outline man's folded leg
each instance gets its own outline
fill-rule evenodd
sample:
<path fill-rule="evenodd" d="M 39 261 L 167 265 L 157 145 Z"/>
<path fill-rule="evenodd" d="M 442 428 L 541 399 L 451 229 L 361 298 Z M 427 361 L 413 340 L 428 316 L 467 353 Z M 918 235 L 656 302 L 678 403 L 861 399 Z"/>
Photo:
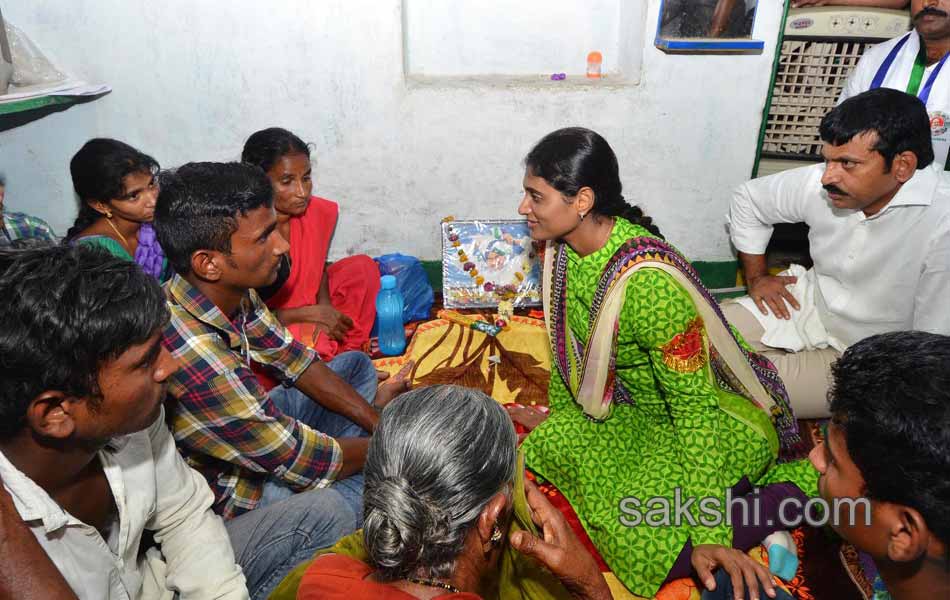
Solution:
<path fill-rule="evenodd" d="M 280 386 L 271 390 L 269 397 L 283 413 L 323 433 L 335 438 L 356 437 L 365 437 L 369 435 L 363 428 L 342 415 L 328 410 L 299 390 Z M 378 381 L 374 365 L 366 354 L 359 352 L 344 352 L 326 365 L 352 386 L 370 405 L 374 402 Z M 358 528 L 362 522 L 362 501 L 363 479 L 361 472 L 332 484 L 331 489 L 336 490 L 356 515 Z M 267 506 L 290 497 L 294 492 L 280 480 L 270 479 L 265 484 L 260 506 Z"/>
<path fill-rule="evenodd" d="M 761 341 L 765 331 L 755 316 L 742 305 L 733 301 L 726 301 L 721 304 L 721 308 L 729 323 L 735 327 L 750 346 L 773 362 L 785 386 L 796 418 L 803 419 L 825 418 L 830 415 L 827 400 L 827 394 L 830 383 L 830 369 L 833 362 L 841 355 L 832 347 L 798 352 L 791 352 L 766 346 Z"/>
<path fill-rule="evenodd" d="M 370 435 L 364 429 L 343 415 L 326 409 L 298 389 L 279 386 L 269 392 L 269 397 L 283 413 L 296 419 L 319 431 L 335 438 L 342 437 L 364 437 Z M 366 354 L 359 352 L 345 352 L 327 363 L 328 367 L 348 383 L 370 404 L 374 403 L 378 381 L 375 368 L 371 360 Z"/>
<path fill-rule="evenodd" d="M 263 600 L 293 568 L 312 557 L 316 551 L 332 546 L 342 537 L 357 530 L 359 520 L 351 505 L 341 493 L 330 487 L 293 494 L 284 499 L 248 512 L 225 523 L 234 551 L 237 562 L 243 569 L 252 600 Z"/>

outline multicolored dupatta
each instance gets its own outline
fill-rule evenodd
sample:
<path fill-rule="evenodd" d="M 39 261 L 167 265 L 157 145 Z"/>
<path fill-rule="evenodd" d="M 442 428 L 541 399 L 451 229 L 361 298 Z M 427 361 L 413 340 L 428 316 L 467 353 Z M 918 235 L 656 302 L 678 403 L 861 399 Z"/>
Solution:
<path fill-rule="evenodd" d="M 607 262 L 592 302 L 587 344 L 576 338 L 568 325 L 566 310 L 568 257 L 565 243 L 548 242 L 544 258 L 544 310 L 552 348 L 553 361 L 575 399 L 590 419 L 603 420 L 608 417 L 614 404 L 635 401 L 615 375 L 615 367 L 619 319 L 630 277 L 641 267 L 660 269 L 672 277 L 689 293 L 705 327 L 710 365 L 719 386 L 748 400 L 771 415 L 782 449 L 788 451 L 798 446 L 801 441 L 785 388 L 773 364 L 765 357 L 742 348 L 722 313 L 717 302 L 703 285 L 692 265 L 668 244 L 656 238 L 640 237 L 627 240 Z"/>

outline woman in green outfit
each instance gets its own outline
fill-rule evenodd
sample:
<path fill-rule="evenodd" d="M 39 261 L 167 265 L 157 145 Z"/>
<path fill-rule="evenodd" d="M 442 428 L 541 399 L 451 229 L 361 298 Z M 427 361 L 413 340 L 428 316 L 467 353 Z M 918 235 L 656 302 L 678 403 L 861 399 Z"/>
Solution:
<path fill-rule="evenodd" d="M 545 313 L 552 345 L 552 372 L 549 387 L 550 416 L 527 437 L 523 445 L 528 467 L 565 494 L 604 560 L 633 594 L 652 597 L 664 581 L 697 573 L 708 586 L 711 567 L 725 567 L 740 595 L 744 581 L 755 599 L 760 581 L 767 593 L 773 590 L 769 574 L 743 553 L 779 528 L 763 521 L 783 498 L 796 497 L 802 505 L 816 490 L 817 473 L 805 461 L 778 463 L 780 448 L 790 449 L 800 441 L 782 384 L 769 362 L 751 353 L 726 324 L 714 299 L 706 292 L 688 261 L 664 241 L 650 219 L 623 199 L 616 157 L 606 141 L 592 130 L 569 128 L 553 132 L 541 140 L 526 157 L 525 194 L 518 212 L 527 219 L 533 239 L 546 241 L 544 285 Z M 727 489 L 735 497 L 751 491 L 753 486 L 760 486 L 760 523 L 725 523 Z M 676 513 L 677 496 L 686 509 Z"/>
<path fill-rule="evenodd" d="M 146 272 L 160 280 L 164 280 L 168 273 L 167 262 L 151 226 L 159 189 L 157 178 L 160 167 L 155 159 L 120 141 L 104 138 L 97 138 L 88 141 L 71 160 L 70 169 L 75 190 L 79 198 L 79 211 L 74 224 L 68 231 L 64 242 L 96 245 L 121 258 L 137 262 Z"/>

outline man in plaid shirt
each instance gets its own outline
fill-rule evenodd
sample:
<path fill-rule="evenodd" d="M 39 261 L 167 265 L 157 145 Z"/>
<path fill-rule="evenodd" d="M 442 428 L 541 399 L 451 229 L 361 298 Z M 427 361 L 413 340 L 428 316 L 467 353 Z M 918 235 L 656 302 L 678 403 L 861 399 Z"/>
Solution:
<path fill-rule="evenodd" d="M 172 424 L 176 442 L 189 463 L 206 477 L 215 495 L 215 510 L 228 520 L 252 510 L 288 511 L 287 504 L 302 496 L 313 496 L 317 513 L 300 518 L 335 523 L 348 522 L 350 532 L 360 526 L 362 518 L 362 470 L 370 434 L 377 424 L 378 410 L 406 386 L 403 380 L 388 382 L 377 391 L 377 372 L 365 353 L 347 352 L 324 365 L 313 350 L 294 340 L 253 290 L 273 282 L 289 245 L 278 232 L 271 182 L 260 168 L 238 163 L 190 163 L 163 177 L 154 220 L 159 240 L 177 274 L 165 286 L 172 317 L 164 336 L 164 344 L 183 367 L 171 379 L 169 394 L 175 401 Z M 287 535 L 298 546 L 281 549 L 260 548 L 261 553 L 286 552 L 288 569 L 335 541 L 309 531 L 306 535 Z M 284 384 L 267 394 L 251 370 L 252 361 L 270 368 Z M 253 594 L 257 582 L 247 581 Z M 281 579 L 271 576 L 274 586 Z"/>
<path fill-rule="evenodd" d="M 41 239 L 55 244 L 57 239 L 50 226 L 44 220 L 22 213 L 4 211 L 5 179 L 0 174 L 0 248 L 10 247 L 17 241 L 23 239 Z"/>

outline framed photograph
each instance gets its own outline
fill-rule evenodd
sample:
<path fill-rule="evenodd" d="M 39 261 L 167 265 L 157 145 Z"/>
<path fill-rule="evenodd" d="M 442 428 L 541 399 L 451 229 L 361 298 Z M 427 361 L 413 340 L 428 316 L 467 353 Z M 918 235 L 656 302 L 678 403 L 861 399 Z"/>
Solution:
<path fill-rule="evenodd" d="M 444 306 L 448 308 L 495 308 L 500 301 L 511 300 L 516 307 L 541 306 L 541 246 L 530 238 L 527 222 L 520 220 L 460 221 L 453 220 L 442 223 L 442 257 Z"/>
<path fill-rule="evenodd" d="M 698 54 L 703 53 L 761 53 L 764 48 L 764 41 L 752 39 L 753 27 L 759 0 L 662 0 L 655 42 L 656 47 L 668 53 Z"/>

